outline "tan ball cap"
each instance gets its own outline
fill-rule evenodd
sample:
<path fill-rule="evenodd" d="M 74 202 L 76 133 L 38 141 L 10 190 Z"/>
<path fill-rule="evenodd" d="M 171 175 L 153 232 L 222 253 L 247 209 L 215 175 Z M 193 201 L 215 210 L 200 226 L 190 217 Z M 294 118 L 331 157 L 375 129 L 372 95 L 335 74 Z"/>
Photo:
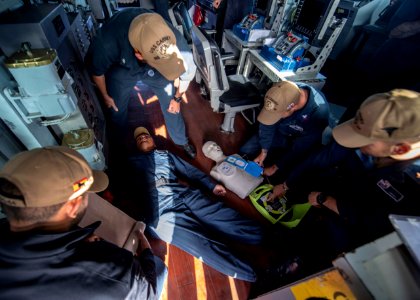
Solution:
<path fill-rule="evenodd" d="M 335 140 L 343 146 L 351 148 L 356 148 L 364 146 L 378 140 L 382 141 L 399 142 L 407 139 L 420 138 L 420 94 L 413 91 L 401 89 L 396 89 L 386 93 L 375 94 L 366 99 L 361 105 L 354 118 L 343 123 L 334 128 L 332 133 Z"/>
<path fill-rule="evenodd" d="M 283 114 L 288 111 L 292 103 L 297 103 L 299 99 L 300 95 L 300 90 L 298 86 L 294 83 L 289 81 L 283 81 L 273 85 L 266 93 L 264 99 L 264 107 L 261 111 L 257 119 L 261 123 L 265 125 L 272 125 L 281 119 Z"/>
<path fill-rule="evenodd" d="M 145 13 L 134 18 L 130 25 L 128 36 L 130 44 L 134 49 L 138 50 L 146 62 L 161 73 L 167 80 L 173 80 L 177 78 L 186 71 L 184 65 L 184 60 L 176 44 L 176 38 L 174 33 L 161 16 L 155 13 Z"/>
<path fill-rule="evenodd" d="M 105 190 L 109 183 L 107 175 L 101 171 L 92 170 L 83 156 L 75 150 L 62 146 L 54 146 L 50 147 L 38 148 L 22 152 L 18 154 L 6 163 L 0 173 L 0 178 L 4 178 L 14 184 L 21 192 L 23 196 L 20 200 L 10 195 L 0 193 L 0 202 L 10 206 L 21 207 L 44 207 L 66 202 L 75 198 L 81 195 L 87 191 L 98 192 Z"/>

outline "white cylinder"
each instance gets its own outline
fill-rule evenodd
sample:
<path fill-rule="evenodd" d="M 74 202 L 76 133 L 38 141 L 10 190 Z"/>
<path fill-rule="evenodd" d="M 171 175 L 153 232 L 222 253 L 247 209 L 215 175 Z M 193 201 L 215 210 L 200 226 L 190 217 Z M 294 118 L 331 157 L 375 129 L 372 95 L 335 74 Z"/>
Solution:
<path fill-rule="evenodd" d="M 32 49 L 34 50 L 20 51 L 15 53 L 5 61 L 5 64 L 17 82 L 21 90 L 23 89 L 27 95 L 25 96 L 38 96 L 56 94 L 64 91 L 60 76 L 62 77 L 64 73 L 57 57 L 56 51 L 52 49 Z"/>

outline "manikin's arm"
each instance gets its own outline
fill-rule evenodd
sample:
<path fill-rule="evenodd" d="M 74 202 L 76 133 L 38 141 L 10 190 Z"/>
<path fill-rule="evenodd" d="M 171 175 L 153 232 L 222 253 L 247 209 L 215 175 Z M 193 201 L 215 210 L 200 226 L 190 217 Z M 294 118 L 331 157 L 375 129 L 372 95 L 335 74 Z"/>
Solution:
<path fill-rule="evenodd" d="M 170 153 L 170 155 L 173 161 L 176 171 L 184 177 L 198 184 L 207 188 L 208 190 L 213 191 L 214 188 L 216 184 L 212 181 L 210 177 L 200 170 L 182 159 L 174 154 Z"/>

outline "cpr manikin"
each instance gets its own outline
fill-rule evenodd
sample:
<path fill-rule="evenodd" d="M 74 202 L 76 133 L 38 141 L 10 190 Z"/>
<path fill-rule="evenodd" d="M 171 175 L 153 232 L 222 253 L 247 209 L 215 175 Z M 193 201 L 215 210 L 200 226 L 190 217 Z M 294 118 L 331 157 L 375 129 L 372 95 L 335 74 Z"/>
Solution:
<path fill-rule="evenodd" d="M 227 188 L 236 194 L 242 199 L 248 196 L 263 180 L 262 176 L 257 177 L 250 174 L 243 169 L 235 165 L 235 160 L 240 161 L 239 162 L 244 160 L 237 154 L 226 157 L 220 147 L 214 141 L 208 141 L 203 145 L 202 149 L 205 156 L 215 161 L 216 165 L 211 169 L 210 174 L 213 178 L 222 183 Z"/>

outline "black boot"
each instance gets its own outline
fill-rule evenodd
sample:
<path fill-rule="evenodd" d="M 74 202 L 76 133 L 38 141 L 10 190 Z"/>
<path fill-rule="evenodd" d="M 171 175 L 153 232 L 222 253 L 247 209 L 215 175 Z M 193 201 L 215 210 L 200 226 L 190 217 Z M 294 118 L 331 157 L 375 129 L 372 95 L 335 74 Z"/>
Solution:
<path fill-rule="evenodd" d="M 192 159 L 194 159 L 196 156 L 196 150 L 194 146 L 188 143 L 184 145 L 183 144 L 184 153 L 185 151 L 186 155 Z"/>

